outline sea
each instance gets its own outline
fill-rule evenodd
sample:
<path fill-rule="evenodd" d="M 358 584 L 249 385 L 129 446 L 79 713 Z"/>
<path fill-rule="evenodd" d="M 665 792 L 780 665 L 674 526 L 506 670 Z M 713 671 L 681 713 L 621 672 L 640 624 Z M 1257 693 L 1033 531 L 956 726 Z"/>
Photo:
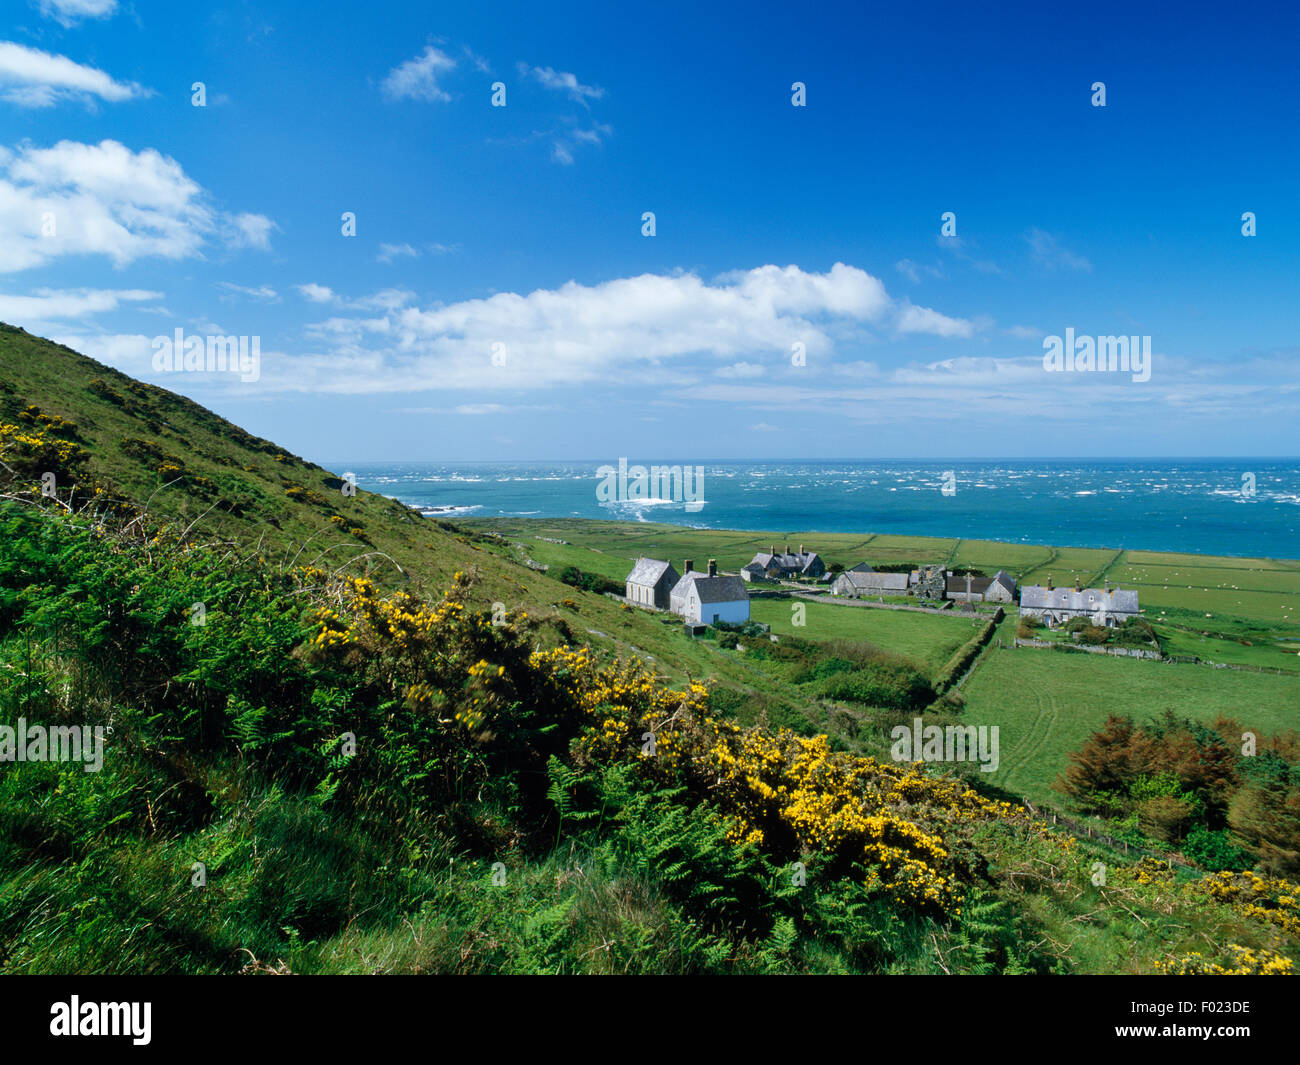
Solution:
<path fill-rule="evenodd" d="M 674 499 L 670 493 L 635 499 L 635 466 L 671 465 L 663 460 L 629 458 L 630 484 L 624 492 L 607 475 L 619 459 L 568 462 L 403 462 L 352 464 L 359 485 L 450 520 L 471 517 L 577 518 L 666 523 L 709 529 L 916 535 L 1079 547 L 1181 552 L 1244 557 L 1300 559 L 1300 462 L 1292 460 L 1086 460 L 694 462 L 688 465 L 699 478 Z"/>

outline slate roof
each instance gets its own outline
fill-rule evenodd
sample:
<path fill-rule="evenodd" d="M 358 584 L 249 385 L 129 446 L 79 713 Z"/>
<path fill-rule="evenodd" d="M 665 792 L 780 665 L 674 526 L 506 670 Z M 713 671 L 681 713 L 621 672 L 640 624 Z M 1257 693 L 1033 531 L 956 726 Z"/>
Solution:
<path fill-rule="evenodd" d="M 624 582 L 652 587 L 661 579 L 666 572 L 672 568 L 670 562 L 642 557 L 638 561 Z"/>
<path fill-rule="evenodd" d="M 1035 586 L 1022 587 L 1020 601 L 1021 608 L 1057 610 L 1067 610 L 1083 613 L 1093 613 L 1100 607 L 1112 612 L 1137 614 L 1139 610 L 1137 590 L 1112 589 L 1109 595 L 1102 589 L 1092 588 L 1076 591 L 1072 588 L 1059 588 L 1048 590 L 1045 586 Z"/>
<path fill-rule="evenodd" d="M 1015 582 L 1005 570 L 999 570 L 997 574 L 993 578 L 991 583 L 996 583 L 1001 585 L 1014 595 L 1016 588 Z"/>
<path fill-rule="evenodd" d="M 856 573 L 869 573 L 874 572 L 873 568 L 865 562 L 861 562 L 845 572 Z"/>
<path fill-rule="evenodd" d="M 948 577 L 946 587 L 947 593 L 966 593 L 966 575 Z M 972 594 L 984 594 L 994 581 L 990 578 L 972 577 L 970 581 L 970 589 Z"/>
<path fill-rule="evenodd" d="M 870 572 L 866 573 L 851 571 L 847 571 L 840 576 L 847 580 L 855 590 L 890 591 L 906 592 L 908 585 L 908 574 L 904 573 Z"/>
<path fill-rule="evenodd" d="M 797 552 L 789 552 L 765 553 L 759 552 L 752 561 L 751 565 L 757 564 L 766 569 L 774 565 L 784 570 L 806 571 L 819 557 L 816 552 L 808 552 L 801 554 Z"/>
<path fill-rule="evenodd" d="M 694 585 L 701 603 L 711 603 L 745 601 L 749 599 L 748 591 L 742 579 L 733 575 L 721 575 L 710 577 L 706 575 L 695 578 Z"/>

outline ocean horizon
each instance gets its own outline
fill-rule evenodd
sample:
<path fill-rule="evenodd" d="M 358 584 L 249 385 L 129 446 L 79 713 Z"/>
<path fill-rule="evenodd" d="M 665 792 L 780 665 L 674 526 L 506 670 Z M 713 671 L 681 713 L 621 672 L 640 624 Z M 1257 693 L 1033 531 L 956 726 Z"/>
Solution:
<path fill-rule="evenodd" d="M 600 498 L 601 467 L 618 467 L 616 459 L 571 461 L 381 462 L 342 464 L 338 467 L 355 473 L 361 487 L 451 519 L 474 517 L 576 518 L 674 524 L 707 529 L 912 535 L 1086 547 L 1288 559 L 1300 557 L 1300 459 L 1081 460 L 798 460 L 677 462 L 627 459 L 629 467 L 683 466 L 702 473 L 700 492 L 692 479 L 676 497 Z"/>

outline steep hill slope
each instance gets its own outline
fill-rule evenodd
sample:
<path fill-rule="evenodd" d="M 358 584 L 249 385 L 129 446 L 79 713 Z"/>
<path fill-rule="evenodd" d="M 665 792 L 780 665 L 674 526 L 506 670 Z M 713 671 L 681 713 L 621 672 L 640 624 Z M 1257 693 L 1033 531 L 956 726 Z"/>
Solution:
<path fill-rule="evenodd" d="M 0 323 L 0 425 L 41 432 L 84 449 L 87 457 L 73 472 L 57 471 L 58 498 L 84 500 L 90 483 L 105 485 L 106 495 L 145 505 L 151 517 L 169 521 L 194 544 L 232 540 L 254 547 L 273 565 L 314 564 L 328 571 L 369 575 L 380 588 L 401 588 L 436 599 L 459 571 L 474 575 L 469 603 L 550 620 L 541 640 L 582 644 L 611 655 L 641 654 L 672 680 L 700 678 L 727 686 L 739 701 L 772 702 L 778 719 L 803 727 L 826 727 L 825 712 L 799 690 L 684 636 L 678 621 L 624 608 L 606 596 L 574 588 L 527 564 L 532 547 L 514 545 L 495 534 L 469 531 L 425 517 L 401 503 L 360 487 L 348 495 L 339 471 L 328 471 L 249 433 L 185 397 L 136 380 L 67 347 Z"/>

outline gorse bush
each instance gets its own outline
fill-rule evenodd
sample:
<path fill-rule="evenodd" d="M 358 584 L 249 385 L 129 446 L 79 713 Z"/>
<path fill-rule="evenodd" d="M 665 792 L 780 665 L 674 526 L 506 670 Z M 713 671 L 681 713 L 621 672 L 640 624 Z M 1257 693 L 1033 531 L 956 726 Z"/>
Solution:
<path fill-rule="evenodd" d="M 269 564 L 236 543 L 192 544 L 183 530 L 132 519 L 115 527 L 103 510 L 0 503 L 0 725 L 37 721 L 111 726 L 101 772 L 62 762 L 0 763 L 0 972 L 474 971 L 559 972 L 1051 971 L 1071 962 L 1043 952 L 1046 903 L 1020 908 L 1018 879 L 998 886 L 989 859 L 1060 871 L 1036 889 L 1049 899 L 1075 899 L 1073 847 L 1014 805 L 981 795 L 956 778 L 836 750 L 828 738 L 777 727 L 783 709 L 776 697 L 666 681 L 638 658 L 612 659 L 573 644 L 562 620 L 472 607 L 473 573 L 458 573 L 440 595 L 382 591 L 373 572 Z M 851 702 L 911 711 L 933 695 L 916 669 L 867 646 L 842 648 L 827 662 L 804 642 L 752 644 Z M 1261 937 L 1293 934 L 1294 904 L 1286 880 L 1213 881 L 1193 902 L 1242 923 L 1234 935 L 1251 950 L 1265 950 Z M 1212 774 L 1148 768 L 1125 779 L 1127 804 L 1193 797 L 1228 817 Z M 1203 840 L 1207 861 L 1231 859 L 1221 841 Z M 1255 771 L 1262 782 L 1289 771 L 1282 758 Z M 1172 891 L 1161 879 L 1124 890 Z"/>

